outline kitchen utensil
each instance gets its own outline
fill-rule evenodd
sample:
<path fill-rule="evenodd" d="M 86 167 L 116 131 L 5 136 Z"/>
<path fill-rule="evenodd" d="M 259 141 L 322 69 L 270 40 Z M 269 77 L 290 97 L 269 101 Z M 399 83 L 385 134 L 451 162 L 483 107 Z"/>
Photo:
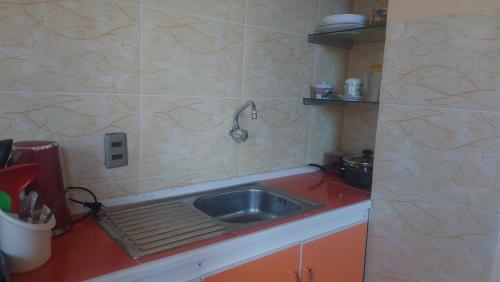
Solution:
<path fill-rule="evenodd" d="M 0 191 L 0 209 L 4 211 L 5 212 L 10 212 L 12 209 L 12 202 L 11 198 L 9 194 L 3 191 Z"/>
<path fill-rule="evenodd" d="M 12 202 L 12 212 L 18 212 L 19 200 L 20 193 L 27 187 L 34 182 L 38 175 L 39 170 L 37 164 L 30 163 L 32 164 L 27 164 L 12 166 L 4 169 L 0 169 L 0 190 L 8 193 L 11 198 Z"/>
<path fill-rule="evenodd" d="M 341 174 L 349 184 L 360 188 L 369 189 L 371 188 L 373 168 L 373 151 L 369 150 L 363 150 L 363 156 L 352 156 L 344 157 L 340 169 Z"/>
<path fill-rule="evenodd" d="M 63 199 L 54 211 L 54 215 L 57 219 L 57 223 L 53 231 L 53 235 L 58 235 L 63 233 L 71 228 L 71 219 L 69 210 L 65 196 L 65 186 L 63 180 L 59 151 L 59 146 L 56 142 L 50 141 L 19 141 L 14 144 L 16 153 L 20 153 L 16 161 L 12 160 L 14 164 L 29 163 L 35 163 L 39 164 L 40 172 L 35 184 L 30 186 L 29 190 L 38 192 L 38 201 L 52 208 L 61 198 Z"/>
<path fill-rule="evenodd" d="M 31 198 L 31 197 L 25 195 L 24 191 L 22 191 L 19 200 L 19 209 L 18 216 L 20 220 L 26 222 L 30 216 Z"/>
<path fill-rule="evenodd" d="M 22 197 L 20 197 L 20 206 L 18 215 L 21 220 L 24 221 L 29 221 L 30 218 L 33 222 L 33 212 L 37 201 L 38 195 L 38 193 L 34 191 L 31 191 L 28 195 L 24 195 L 24 192 L 25 191 L 21 192 Z"/>
<path fill-rule="evenodd" d="M 9 270 L 13 273 L 18 273 L 30 271 L 40 266 L 50 258 L 51 254 L 51 229 L 55 226 L 56 222 L 54 216 L 47 224 L 32 224 L 18 220 L 17 214 L 6 213 L 0 210 L 0 248 L 7 260 L 9 266 Z"/>
<path fill-rule="evenodd" d="M 330 25 L 349 24 L 353 24 L 364 25 L 367 23 L 367 19 L 365 16 L 357 14 L 335 14 L 337 15 L 332 15 L 324 17 L 321 22 L 320 26 Z"/>
<path fill-rule="evenodd" d="M 8 163 L 12 150 L 13 144 L 13 140 L 11 139 L 7 139 L 5 140 L 1 140 L 0 143 L 0 169 L 2 169 L 6 167 Z"/>
<path fill-rule="evenodd" d="M 30 211 L 31 213 L 34 209 L 38 198 L 38 193 L 34 191 L 30 191 L 28 195 L 31 199 Z"/>

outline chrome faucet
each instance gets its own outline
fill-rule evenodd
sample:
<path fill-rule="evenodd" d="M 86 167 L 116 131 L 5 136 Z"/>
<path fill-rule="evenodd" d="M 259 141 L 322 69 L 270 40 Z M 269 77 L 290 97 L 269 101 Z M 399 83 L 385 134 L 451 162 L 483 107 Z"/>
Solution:
<path fill-rule="evenodd" d="M 237 110 L 235 111 L 233 121 L 233 126 L 231 130 L 230 129 L 229 134 L 233 139 L 233 140 L 239 143 L 244 141 L 247 140 L 248 136 L 248 131 L 244 129 L 241 129 L 239 125 L 239 117 L 240 113 L 244 111 L 247 107 L 251 106 L 252 108 L 252 119 L 257 119 L 257 111 L 256 106 L 254 102 L 250 100 L 243 105 Z"/>

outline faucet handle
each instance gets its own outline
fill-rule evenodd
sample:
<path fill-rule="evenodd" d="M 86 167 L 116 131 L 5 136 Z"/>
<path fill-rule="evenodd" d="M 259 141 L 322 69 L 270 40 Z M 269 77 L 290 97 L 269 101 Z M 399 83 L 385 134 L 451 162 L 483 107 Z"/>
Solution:
<path fill-rule="evenodd" d="M 248 138 L 248 131 L 244 129 L 241 129 L 237 128 L 239 129 L 234 129 L 230 130 L 229 135 L 238 143 L 246 141 Z"/>

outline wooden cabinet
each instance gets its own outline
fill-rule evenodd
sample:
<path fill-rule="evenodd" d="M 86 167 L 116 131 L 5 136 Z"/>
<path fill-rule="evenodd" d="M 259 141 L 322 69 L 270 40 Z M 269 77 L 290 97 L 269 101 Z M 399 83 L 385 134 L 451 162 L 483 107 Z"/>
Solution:
<path fill-rule="evenodd" d="M 367 224 L 363 223 L 312 241 L 283 250 L 211 276 L 203 280 L 207 282 L 302 282 L 362 282 L 364 273 Z M 300 268 L 302 273 L 297 273 Z"/>
<path fill-rule="evenodd" d="M 263 282 L 267 281 L 278 282 L 294 282 L 298 281 L 300 246 L 296 246 L 289 248 L 250 262 L 211 276 L 203 280 L 206 282 L 254 282 L 259 281 Z"/>
<path fill-rule="evenodd" d="M 335 233 L 303 245 L 302 258 L 302 282 L 362 282 L 364 274 L 365 255 L 367 228 L 367 224 L 365 223 Z"/>

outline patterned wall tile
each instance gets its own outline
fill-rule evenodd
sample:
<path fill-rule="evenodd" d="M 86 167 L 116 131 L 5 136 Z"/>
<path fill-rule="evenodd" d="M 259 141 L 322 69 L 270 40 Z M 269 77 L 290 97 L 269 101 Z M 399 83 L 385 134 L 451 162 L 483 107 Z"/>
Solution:
<path fill-rule="evenodd" d="M 222 167 L 218 167 L 206 169 L 202 168 L 189 169 L 182 172 L 176 172 L 164 171 L 162 175 L 157 177 L 142 179 L 140 181 L 140 193 L 148 192 L 152 192 L 167 189 L 181 189 L 185 186 L 213 181 L 234 177 L 233 172 L 229 172 Z"/>
<path fill-rule="evenodd" d="M 500 242 L 500 232 L 498 233 L 496 249 L 495 254 L 495 262 L 493 265 L 493 271 L 492 278 L 492 282 L 500 282 L 500 244 L 497 243 Z"/>
<path fill-rule="evenodd" d="M 38 93 L 38 94 L 13 95 L 0 94 L 0 136 L 17 140 L 53 140 L 58 142 L 61 147 L 63 161 L 66 168 L 66 179 L 69 185 L 85 185 L 133 179 L 138 177 L 139 142 L 139 97 L 126 95 L 55 95 Z M 103 144 L 104 134 L 110 132 L 124 132 L 128 134 L 129 166 L 113 169 L 106 169 L 104 163 Z"/>
<path fill-rule="evenodd" d="M 342 128 L 344 108 L 342 106 L 327 105 L 323 106 L 314 106 L 314 109 L 310 109 L 310 115 L 308 129 L 307 152 L 308 162 L 312 162 L 317 163 L 318 161 L 323 162 L 323 154 L 327 152 L 340 150 L 340 138 L 342 134 Z"/>
<path fill-rule="evenodd" d="M 239 106 L 239 99 L 182 98 L 175 98 L 159 96 L 147 96 L 142 98 L 142 110 L 141 115 L 143 143 L 142 148 L 143 156 L 142 167 L 143 177 L 149 177 L 184 173 L 188 171 L 216 169 L 224 170 L 227 177 L 234 176 L 236 172 L 237 160 L 237 148 L 235 142 L 230 139 L 228 132 L 232 124 L 233 111 Z"/>
<path fill-rule="evenodd" d="M 345 106 L 342 133 L 342 141 L 341 150 L 347 154 L 356 155 L 360 155 L 363 149 L 368 149 L 375 150 L 375 140 L 377 128 L 379 105 L 373 104 L 350 104 Z"/>
<path fill-rule="evenodd" d="M 240 145 L 239 152 L 240 175 L 244 175 L 275 170 L 300 166 L 305 164 L 306 154 L 307 130 L 307 109 L 301 103 L 301 101 L 293 99 L 281 100 L 265 100 L 255 99 L 259 116 L 257 120 L 251 120 L 247 111 L 241 118 L 240 126 L 249 130 L 249 139 Z"/>
<path fill-rule="evenodd" d="M 493 11 L 479 14 L 454 15 L 407 21 L 393 24 L 390 28 L 384 66 L 384 71 L 382 101 L 386 103 L 394 103 L 414 105 L 430 105 L 443 107 L 496 110 L 500 110 L 500 93 L 497 89 L 500 85 L 500 11 Z"/>
<path fill-rule="evenodd" d="M 257 26 L 283 31 L 304 34 L 310 33 L 315 27 L 315 23 L 318 6 L 318 0 L 247 0 L 247 24 Z"/>
<path fill-rule="evenodd" d="M 180 12 L 196 15 L 216 18 L 216 19 L 232 21 L 240 23 L 244 23 L 245 11 L 245 0 L 143 0 L 144 5 L 168 9 Z"/>
<path fill-rule="evenodd" d="M 425 196 L 414 193 L 409 189 L 402 189 L 391 187 L 376 183 L 373 189 L 372 199 L 374 200 L 370 218 L 367 256 L 366 281 L 452 281 L 457 282 L 466 281 L 485 282 L 490 281 L 496 235 L 497 223 L 496 216 L 449 202 L 438 200 L 431 196 Z"/>
<path fill-rule="evenodd" d="M 139 187 L 139 182 L 137 179 L 135 180 L 120 182 L 116 182 L 97 184 L 88 185 L 87 188 L 91 189 L 96 196 L 99 200 L 108 199 L 117 197 L 126 196 L 137 194 L 140 192 Z M 93 201 L 93 199 L 87 192 L 79 190 L 71 190 L 70 195 L 76 199 L 78 199 L 81 201 Z M 82 206 L 77 204 L 71 210 L 81 210 Z M 69 203 L 72 204 L 72 202 Z"/>
<path fill-rule="evenodd" d="M 500 113 L 484 112 L 403 106 L 383 106 L 377 141 L 375 172 L 375 178 L 380 181 L 423 193 L 444 198 L 466 205 L 489 211 L 500 211 L 500 180 Z"/>
<path fill-rule="evenodd" d="M 368 90 L 368 73 L 372 65 L 377 64 L 383 64 L 384 54 L 384 43 L 372 43 L 370 44 L 359 44 L 354 46 L 349 52 L 348 58 L 347 77 L 354 77 L 358 78 L 362 80 L 364 92 Z"/>
<path fill-rule="evenodd" d="M 61 1 L 3 1 L 0 5 L 0 90 L 15 90 L 73 92 L 138 93 L 138 44 L 137 25 L 138 8 L 136 4 L 107 0 L 91 0 L 85 1 L 63 0 Z"/>
<path fill-rule="evenodd" d="M 302 95 L 308 95 L 312 77 L 312 65 L 313 55 L 312 48 L 304 36 L 300 36 L 277 32 L 266 31 L 253 28 L 247 28 L 246 36 L 245 67 L 245 76 L 244 80 L 245 88 L 244 96 L 249 97 L 280 98 L 285 97 L 296 98 Z"/>
<path fill-rule="evenodd" d="M 143 72 L 144 82 L 143 89 L 145 93 L 176 95 L 181 96 L 185 95 L 194 96 L 223 96 L 240 97 L 241 91 L 243 48 L 243 27 L 238 25 L 216 22 L 200 18 L 179 15 L 168 12 L 144 8 L 143 13 L 144 17 L 143 38 Z"/>
<path fill-rule="evenodd" d="M 324 81 L 332 84 L 337 91 L 343 90 L 343 84 L 345 80 L 345 76 L 347 71 L 347 56 L 349 53 L 346 49 L 317 45 L 314 46 L 315 51 L 314 56 L 313 84 Z M 310 92 L 304 92 L 305 97 L 310 97 Z"/>
<path fill-rule="evenodd" d="M 144 81 L 143 89 L 145 93 L 176 95 L 181 96 L 185 95 L 194 96 L 223 96 L 240 97 L 241 91 L 243 48 L 243 27 L 235 24 L 222 23 L 199 18 L 179 15 L 164 11 L 144 8 L 143 13 L 144 19 L 142 35 L 143 39 L 143 71 Z"/>

